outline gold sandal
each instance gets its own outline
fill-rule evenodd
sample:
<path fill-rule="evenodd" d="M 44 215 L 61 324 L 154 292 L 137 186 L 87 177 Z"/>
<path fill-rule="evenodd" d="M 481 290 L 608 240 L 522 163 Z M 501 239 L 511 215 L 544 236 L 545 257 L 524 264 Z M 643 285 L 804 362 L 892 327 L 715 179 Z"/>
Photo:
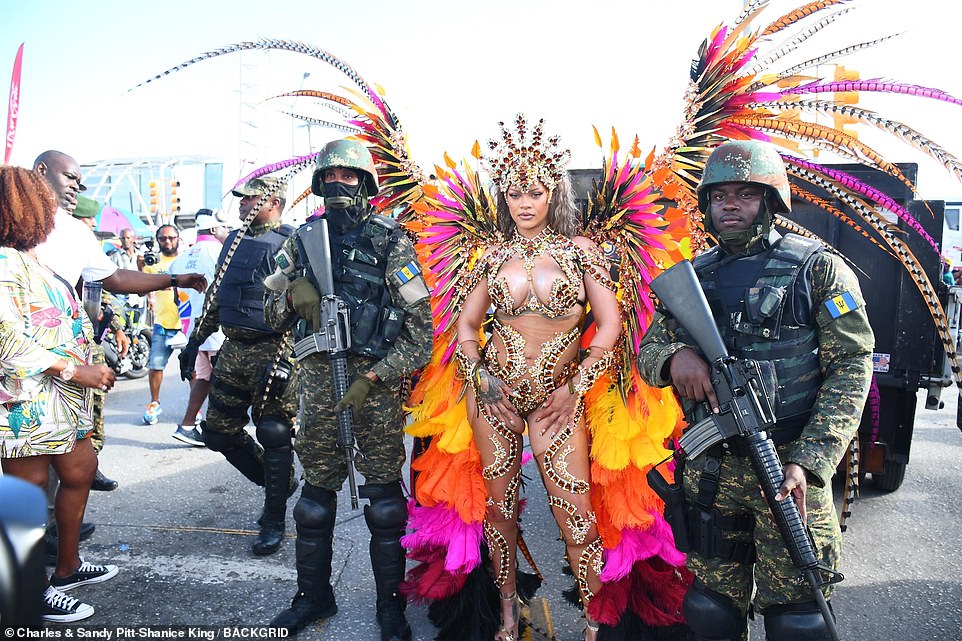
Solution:
<path fill-rule="evenodd" d="M 513 627 L 513 631 L 508 629 L 504 622 L 502 610 L 502 622 L 500 627 L 495 635 L 495 641 L 519 641 L 518 630 L 520 619 L 520 601 L 516 590 L 507 595 L 499 593 L 499 596 L 502 603 L 510 601 L 512 606 Z"/>

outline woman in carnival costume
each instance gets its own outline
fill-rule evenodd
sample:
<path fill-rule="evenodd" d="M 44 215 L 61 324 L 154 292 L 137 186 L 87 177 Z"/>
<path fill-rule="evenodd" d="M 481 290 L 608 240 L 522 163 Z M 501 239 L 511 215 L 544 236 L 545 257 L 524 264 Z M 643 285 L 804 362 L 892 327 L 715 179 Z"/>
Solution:
<path fill-rule="evenodd" d="M 563 537 L 569 561 L 585 608 L 600 585 L 602 548 L 590 499 L 589 437 L 584 422 L 584 395 L 610 366 L 621 327 L 618 304 L 606 259 L 596 244 L 581 234 L 580 219 L 565 170 L 570 153 L 558 148 L 558 137 L 545 138 L 540 120 L 527 140 L 525 118 L 518 116 L 516 133 L 502 125 L 501 142 L 491 141 L 492 154 L 486 161 L 497 191 L 497 224 L 504 240 L 491 246 L 464 282 L 464 301 L 457 323 L 457 356 L 461 375 L 467 382 L 468 416 L 481 459 L 487 506 L 483 528 L 501 601 L 501 625 L 495 637 L 500 641 L 517 640 L 520 610 L 516 582 L 516 555 L 523 438 L 525 427 L 555 517 Z M 585 313 L 590 304 L 598 328 L 583 358 L 578 355 Z M 482 349 L 481 327 L 493 305 L 491 336 Z M 586 614 L 586 639 L 595 639 L 599 626 Z"/>

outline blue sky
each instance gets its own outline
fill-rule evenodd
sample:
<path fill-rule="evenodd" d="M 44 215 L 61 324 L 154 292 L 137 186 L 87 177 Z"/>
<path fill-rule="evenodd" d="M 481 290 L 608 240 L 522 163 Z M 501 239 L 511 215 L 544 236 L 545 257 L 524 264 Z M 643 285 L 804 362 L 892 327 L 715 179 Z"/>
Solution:
<path fill-rule="evenodd" d="M 473 141 L 497 134 L 497 122 L 519 111 L 542 116 L 574 151 L 572 168 L 600 165 L 590 125 L 605 131 L 614 125 L 626 142 L 636 132 L 646 148 L 663 145 L 678 123 L 689 62 L 713 25 L 738 14 L 740 0 L 594 1 L 491 0 L 476 2 L 297 1 L 253 2 L 91 0 L 55 1 L 5 2 L 0 30 L 0 86 L 6 87 L 17 46 L 25 41 L 20 124 L 12 162 L 28 166 L 39 151 L 53 147 L 69 152 L 84 164 L 108 158 L 199 154 L 223 159 L 227 182 L 242 173 L 241 154 L 253 154 L 261 164 L 316 149 L 337 133 L 294 126 L 276 111 L 293 106 L 291 101 L 262 102 L 263 98 L 298 87 L 330 88 L 347 82 L 321 63 L 287 53 L 235 54 L 194 66 L 134 91 L 127 91 L 145 78 L 212 48 L 263 36 L 299 40 L 327 49 L 349 62 L 368 80 L 382 85 L 408 133 L 415 158 L 425 169 L 440 161 L 445 150 L 457 158 L 467 153 Z M 861 0 L 855 18 L 824 32 L 809 53 L 906 29 L 905 35 L 853 60 L 865 78 L 879 76 L 939 87 L 962 97 L 962 76 L 957 72 L 956 21 L 951 3 L 934 0 Z M 962 156 L 962 108 L 897 99 L 880 106 Z M 962 189 L 939 167 L 896 145 L 892 158 L 901 162 L 919 161 L 922 196 L 962 201 Z M 776 1 L 766 14 L 772 20 L 794 3 Z M 241 81 L 249 107 L 241 107 Z"/>

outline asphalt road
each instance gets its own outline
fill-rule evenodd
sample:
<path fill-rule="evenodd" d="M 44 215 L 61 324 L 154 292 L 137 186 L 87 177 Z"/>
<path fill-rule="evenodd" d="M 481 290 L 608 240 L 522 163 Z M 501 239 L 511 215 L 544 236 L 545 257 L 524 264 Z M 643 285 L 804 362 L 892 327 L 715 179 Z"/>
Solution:
<path fill-rule="evenodd" d="M 119 564 L 120 574 L 110 582 L 76 589 L 72 594 L 96 606 L 96 615 L 80 624 L 88 631 L 147 625 L 245 626 L 265 624 L 288 604 L 295 591 L 293 522 L 289 512 L 289 538 L 275 556 L 255 558 L 250 552 L 263 495 L 213 451 L 185 446 L 170 437 L 186 401 L 186 385 L 180 382 L 171 362 L 162 391 L 163 413 L 159 424 L 145 427 L 140 420 L 147 397 L 147 380 L 119 382 L 107 401 L 108 442 L 101 456 L 102 471 L 121 482 L 118 491 L 92 494 L 86 517 L 98 526 L 95 535 L 82 545 L 82 552 L 91 562 Z M 851 641 L 962 640 L 962 556 L 958 531 L 962 518 L 962 487 L 957 479 L 962 449 L 962 436 L 954 424 L 956 401 L 950 390 L 944 411 L 919 410 L 911 460 L 902 489 L 887 495 L 866 484 L 844 537 L 844 580 L 834 601 L 842 640 Z M 300 634 L 302 640 L 378 640 L 374 613 L 374 590 L 367 553 L 368 535 L 361 511 L 351 511 L 345 491 L 341 493 L 335 536 L 335 588 L 340 611 L 335 617 Z M 560 573 L 563 549 L 545 505 L 544 492 L 532 468 L 526 494 L 529 498 L 528 543 L 547 581 L 538 594 L 546 599 L 556 639 L 580 639 L 578 612 L 561 602 L 560 593 L 571 581 Z M 413 606 L 407 611 L 417 639 L 434 638 L 423 607 Z M 760 624 L 754 623 L 753 639 L 765 638 Z"/>

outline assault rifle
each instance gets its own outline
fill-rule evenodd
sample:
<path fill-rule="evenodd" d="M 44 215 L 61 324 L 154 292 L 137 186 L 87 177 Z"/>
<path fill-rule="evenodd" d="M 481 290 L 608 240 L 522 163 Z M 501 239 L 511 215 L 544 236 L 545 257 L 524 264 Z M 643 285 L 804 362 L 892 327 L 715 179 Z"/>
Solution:
<path fill-rule="evenodd" d="M 314 333 L 297 342 L 294 347 L 295 358 L 299 360 L 315 352 L 327 353 L 331 369 L 334 403 L 340 402 L 349 387 L 349 377 L 347 367 L 347 351 L 351 345 L 349 310 L 347 305 L 334 291 L 330 244 L 327 222 L 324 218 L 303 226 L 298 232 L 299 248 L 307 259 L 308 267 L 319 290 L 320 298 L 320 322 Z M 338 446 L 344 452 L 350 489 L 352 510 L 358 508 L 358 491 L 355 476 L 355 457 L 356 453 L 353 410 L 349 407 L 337 414 L 338 430 Z"/>
<path fill-rule="evenodd" d="M 765 432 L 776 424 L 772 402 L 774 392 L 765 381 L 758 361 L 730 356 L 719 333 L 704 294 L 690 262 L 682 261 L 651 281 L 651 288 L 666 308 L 696 341 L 710 364 L 711 383 L 718 401 L 719 413 L 710 413 L 709 417 L 688 428 L 679 442 L 686 456 L 694 457 L 722 440 L 741 439 L 771 512 L 794 565 L 803 574 L 811 589 L 832 639 L 839 639 L 832 614 L 821 590 L 822 585 L 841 581 L 843 576 L 821 565 L 816 556 L 812 538 L 801 517 L 797 506 L 791 495 L 779 502 L 774 499 L 784 479 L 783 469 L 774 445 Z M 657 471 L 653 470 L 658 479 L 664 483 Z"/>

